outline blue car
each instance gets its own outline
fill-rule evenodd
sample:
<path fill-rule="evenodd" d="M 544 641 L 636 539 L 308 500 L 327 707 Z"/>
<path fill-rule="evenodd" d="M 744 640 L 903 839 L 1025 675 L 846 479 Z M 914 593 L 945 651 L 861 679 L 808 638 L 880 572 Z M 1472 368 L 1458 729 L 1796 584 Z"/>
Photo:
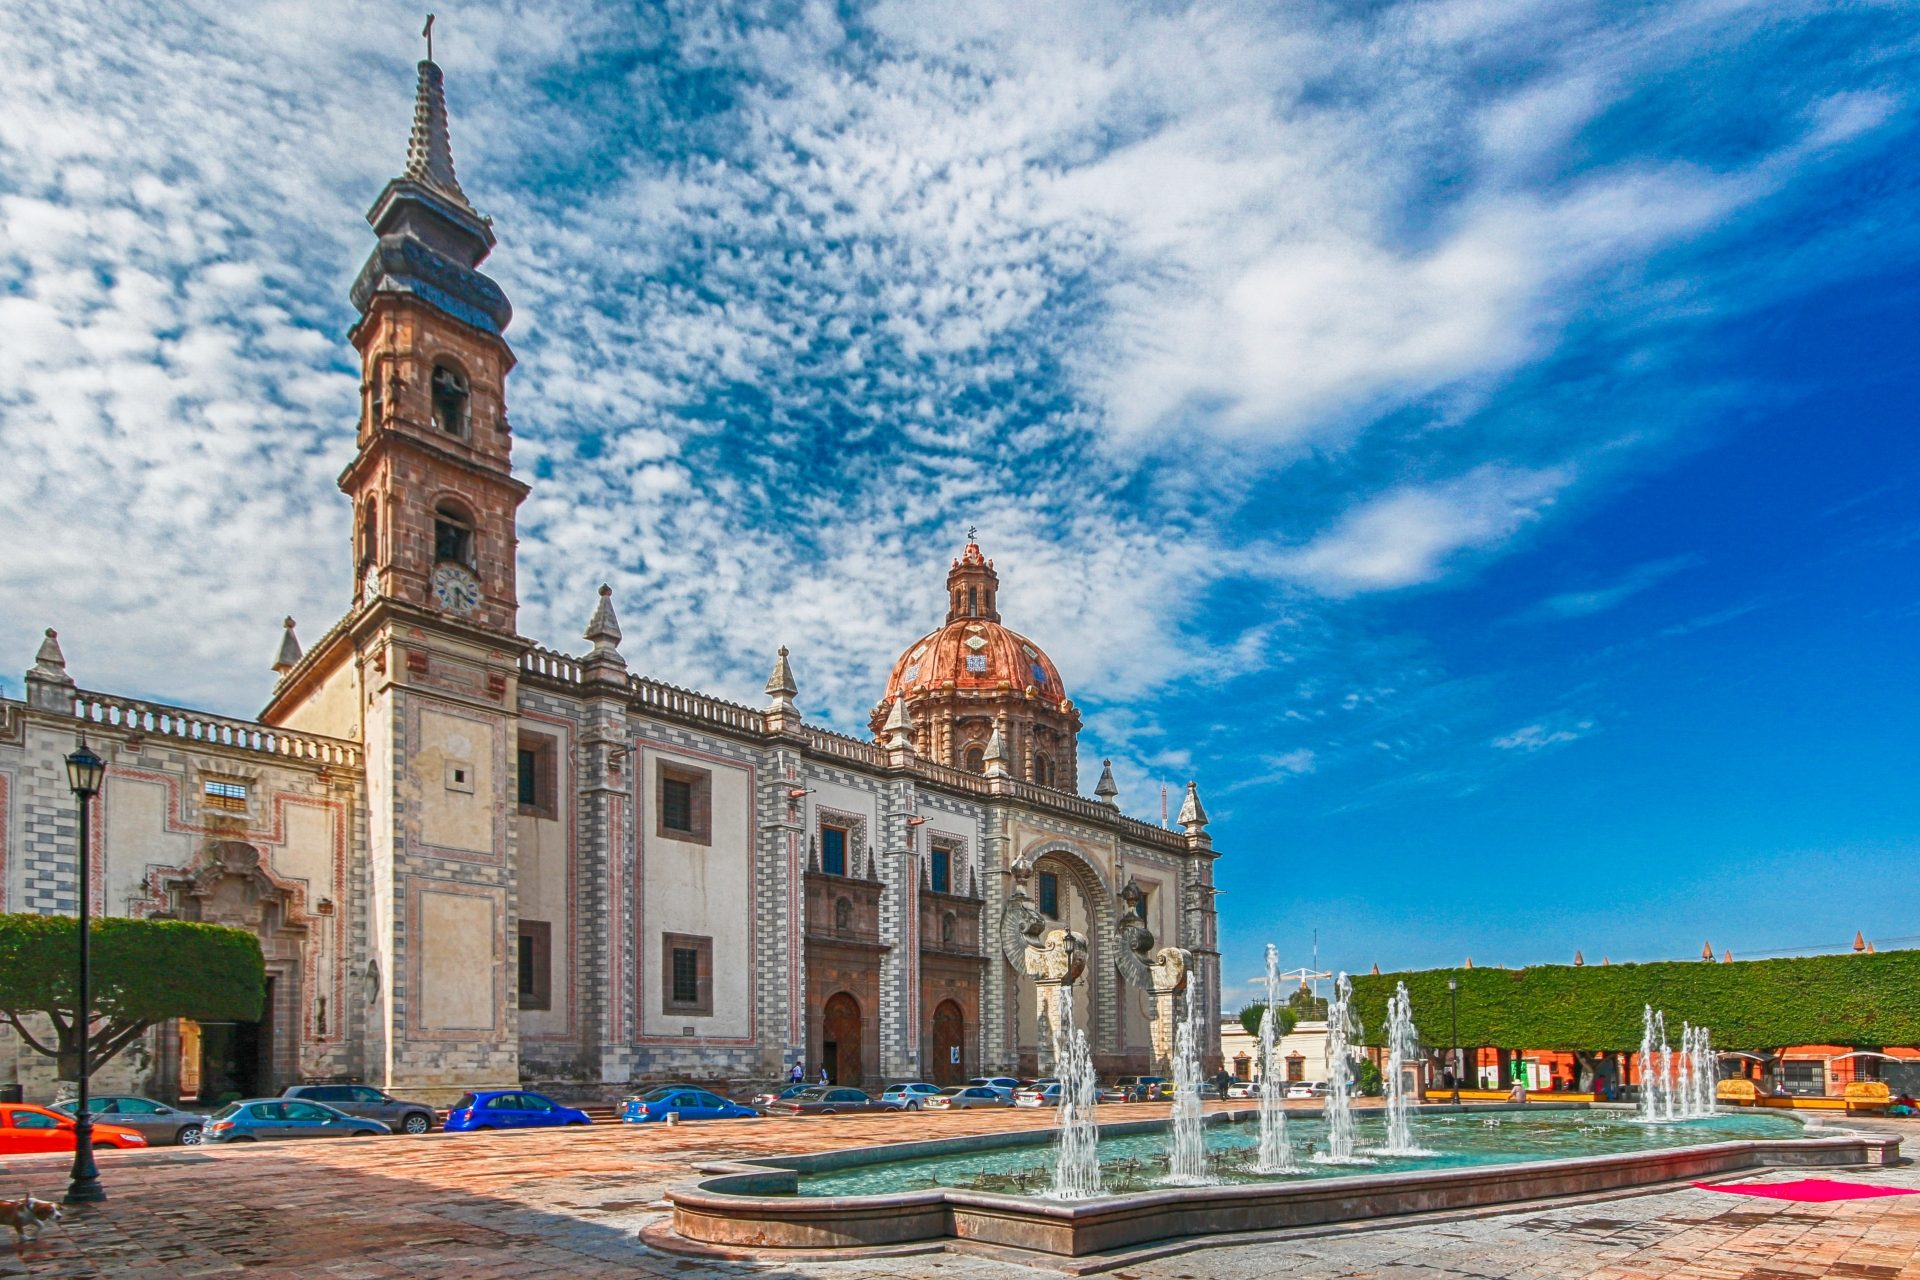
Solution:
<path fill-rule="evenodd" d="M 641 1095 L 625 1099 L 620 1117 L 624 1123 L 641 1123 L 662 1121 L 674 1113 L 684 1120 L 701 1119 L 757 1118 L 759 1114 L 754 1108 L 733 1102 L 706 1090 L 685 1086 L 661 1086 Z"/>
<path fill-rule="evenodd" d="M 229 1103 L 213 1115 L 204 1128 L 203 1141 L 211 1143 L 385 1135 L 393 1131 L 380 1121 L 352 1116 L 321 1103 L 295 1099 L 277 1098 L 244 1100 Z"/>
<path fill-rule="evenodd" d="M 449 1111 L 444 1126 L 446 1132 L 589 1125 L 592 1119 L 582 1111 L 564 1106 L 540 1094 L 519 1090 L 489 1090 L 463 1094 Z"/>

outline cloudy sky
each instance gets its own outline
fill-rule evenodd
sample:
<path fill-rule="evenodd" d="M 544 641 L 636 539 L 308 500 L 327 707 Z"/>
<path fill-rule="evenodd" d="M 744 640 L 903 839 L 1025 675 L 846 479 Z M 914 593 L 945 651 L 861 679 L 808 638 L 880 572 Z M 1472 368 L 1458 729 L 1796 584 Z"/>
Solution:
<path fill-rule="evenodd" d="M 1128 808 L 1157 819 L 1161 790 L 1197 776 L 1215 819 L 1231 1003 L 1269 938 L 1287 959 L 1354 967 L 1695 955 L 1704 939 L 1737 954 L 1920 934 L 1920 688 L 1920 447 L 1920 208 L 1914 3 L 1436 3 L 543 5 L 443 9 L 437 30 L 463 186 L 501 235 L 490 269 L 514 301 L 516 463 L 535 486 L 520 522 L 524 633 L 571 649 L 602 579 L 613 583 L 636 667 L 753 702 L 776 644 L 789 643 L 810 718 L 858 730 L 897 651 L 939 616 L 943 569 L 971 523 L 1002 570 L 1007 620 L 1047 646 L 1088 716 L 1082 767 L 1112 755 Z M 347 512 L 333 481 L 351 453 L 356 394 L 346 289 L 372 242 L 362 214 L 404 158 L 420 13 L 387 3 L 0 4 L 0 669 L 18 674 L 53 624 L 81 683 L 248 715 L 262 703 L 281 614 L 316 637 L 349 602 Z"/>

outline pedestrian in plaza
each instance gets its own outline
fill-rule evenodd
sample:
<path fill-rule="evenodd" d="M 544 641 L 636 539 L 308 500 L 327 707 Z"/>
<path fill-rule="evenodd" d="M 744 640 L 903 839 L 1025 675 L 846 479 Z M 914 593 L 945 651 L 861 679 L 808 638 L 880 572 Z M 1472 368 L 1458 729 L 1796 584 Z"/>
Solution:
<path fill-rule="evenodd" d="M 792 1066 L 790 1073 L 789 1078 L 791 1084 L 798 1084 L 802 1082 L 804 1078 L 804 1071 L 802 1065 L 797 1059 Z"/>
<path fill-rule="evenodd" d="M 826 1086 L 829 1082 L 828 1073 L 823 1063 L 819 1073 L 818 1083 L 822 1086 Z"/>

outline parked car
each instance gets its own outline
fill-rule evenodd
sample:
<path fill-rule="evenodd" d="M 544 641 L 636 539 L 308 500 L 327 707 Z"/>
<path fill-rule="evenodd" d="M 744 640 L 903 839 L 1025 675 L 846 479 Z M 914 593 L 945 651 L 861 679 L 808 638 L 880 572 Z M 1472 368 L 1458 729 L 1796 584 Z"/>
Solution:
<path fill-rule="evenodd" d="M 751 1099 L 751 1105 L 763 1109 L 769 1104 L 782 1099 L 790 1098 L 810 1088 L 822 1087 L 815 1084 L 798 1083 L 789 1085 L 777 1091 L 765 1091 L 755 1094 Z"/>
<path fill-rule="evenodd" d="M 701 1119 L 758 1118 L 760 1113 L 750 1106 L 737 1103 L 706 1090 L 688 1086 L 662 1086 L 623 1100 L 620 1119 L 626 1123 L 659 1122 L 676 1115 L 683 1120 Z"/>
<path fill-rule="evenodd" d="M 0 1104 L 0 1156 L 45 1152 L 72 1152 L 75 1146 L 75 1118 L 53 1110 L 29 1104 Z M 149 1145 L 147 1139 L 138 1131 L 112 1123 L 96 1120 L 93 1125 L 93 1145 L 97 1148 L 115 1149 L 144 1148 Z"/>
<path fill-rule="evenodd" d="M 1260 1084 L 1256 1081 L 1235 1080 L 1227 1085 L 1226 1096 L 1230 1099 L 1247 1099 L 1258 1098 L 1260 1091 Z"/>
<path fill-rule="evenodd" d="M 331 1085 L 295 1085 L 284 1089 L 282 1096 L 325 1104 L 352 1116 L 379 1121 L 395 1131 L 416 1134 L 428 1132 L 434 1126 L 436 1110 L 428 1103 L 398 1099 L 377 1088 L 361 1084 L 335 1084 Z"/>
<path fill-rule="evenodd" d="M 1288 1089 L 1286 1095 L 1289 1100 L 1304 1099 L 1321 1099 L 1327 1097 L 1327 1085 L 1323 1082 L 1293 1082 Z"/>
<path fill-rule="evenodd" d="M 929 1109 L 945 1110 L 952 1109 L 1001 1108 L 1013 1105 L 1013 1096 L 987 1085 L 951 1086 L 926 1099 L 925 1106 Z"/>
<path fill-rule="evenodd" d="M 902 1110 L 919 1111 L 929 1099 L 942 1093 L 940 1086 L 923 1082 L 909 1082 L 888 1085 L 881 1096 L 882 1100 L 896 1103 Z"/>
<path fill-rule="evenodd" d="M 1127 1102 L 1157 1100 L 1165 1090 L 1168 1083 L 1166 1077 L 1147 1075 L 1143 1076 L 1121 1076 L 1099 1091 L 1098 1100 L 1102 1102 Z"/>
<path fill-rule="evenodd" d="M 592 1121 L 585 1112 L 560 1104 L 543 1095 L 522 1090 L 487 1090 L 463 1094 L 448 1111 L 444 1125 L 447 1132 L 589 1125 Z"/>
<path fill-rule="evenodd" d="M 816 1085 L 805 1088 L 797 1094 L 768 1104 L 765 1109 L 769 1115 L 832 1115 L 842 1113 L 902 1110 L 902 1104 L 871 1097 L 861 1090 L 849 1087 Z"/>
<path fill-rule="evenodd" d="M 385 1135 L 393 1132 L 385 1123 L 349 1115 L 326 1104 L 300 1099 L 275 1098 L 232 1101 L 215 1113 L 205 1126 L 204 1141 L 222 1143 Z"/>
<path fill-rule="evenodd" d="M 1000 1093 L 1010 1102 L 1014 1094 L 1021 1086 L 1022 1082 L 1014 1077 L 979 1077 L 967 1081 L 968 1085 L 991 1088 Z"/>
<path fill-rule="evenodd" d="M 1059 1105 L 1062 1086 L 1058 1080 L 1045 1080 L 1036 1082 L 1017 1091 L 1014 1098 L 1015 1105 L 1021 1107 L 1051 1107 Z"/>
<path fill-rule="evenodd" d="M 112 1124 L 135 1130 L 143 1135 L 150 1145 L 197 1145 L 201 1143 L 207 1118 L 205 1114 L 172 1107 L 154 1100 L 134 1095 L 106 1095 L 90 1097 L 89 1108 L 97 1123 L 103 1118 Z M 55 1104 L 53 1109 L 69 1116 L 76 1115 L 77 1099 Z"/>

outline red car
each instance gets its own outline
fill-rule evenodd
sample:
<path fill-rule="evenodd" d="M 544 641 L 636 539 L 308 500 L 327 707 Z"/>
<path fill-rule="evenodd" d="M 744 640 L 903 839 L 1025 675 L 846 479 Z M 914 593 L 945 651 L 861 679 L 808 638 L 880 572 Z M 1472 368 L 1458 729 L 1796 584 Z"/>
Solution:
<path fill-rule="evenodd" d="M 41 1152 L 71 1152 L 75 1149 L 74 1119 L 49 1109 L 27 1104 L 0 1104 L 0 1156 Z M 96 1119 L 93 1125 L 93 1146 L 100 1149 L 146 1148 L 148 1140 L 135 1130 Z"/>

